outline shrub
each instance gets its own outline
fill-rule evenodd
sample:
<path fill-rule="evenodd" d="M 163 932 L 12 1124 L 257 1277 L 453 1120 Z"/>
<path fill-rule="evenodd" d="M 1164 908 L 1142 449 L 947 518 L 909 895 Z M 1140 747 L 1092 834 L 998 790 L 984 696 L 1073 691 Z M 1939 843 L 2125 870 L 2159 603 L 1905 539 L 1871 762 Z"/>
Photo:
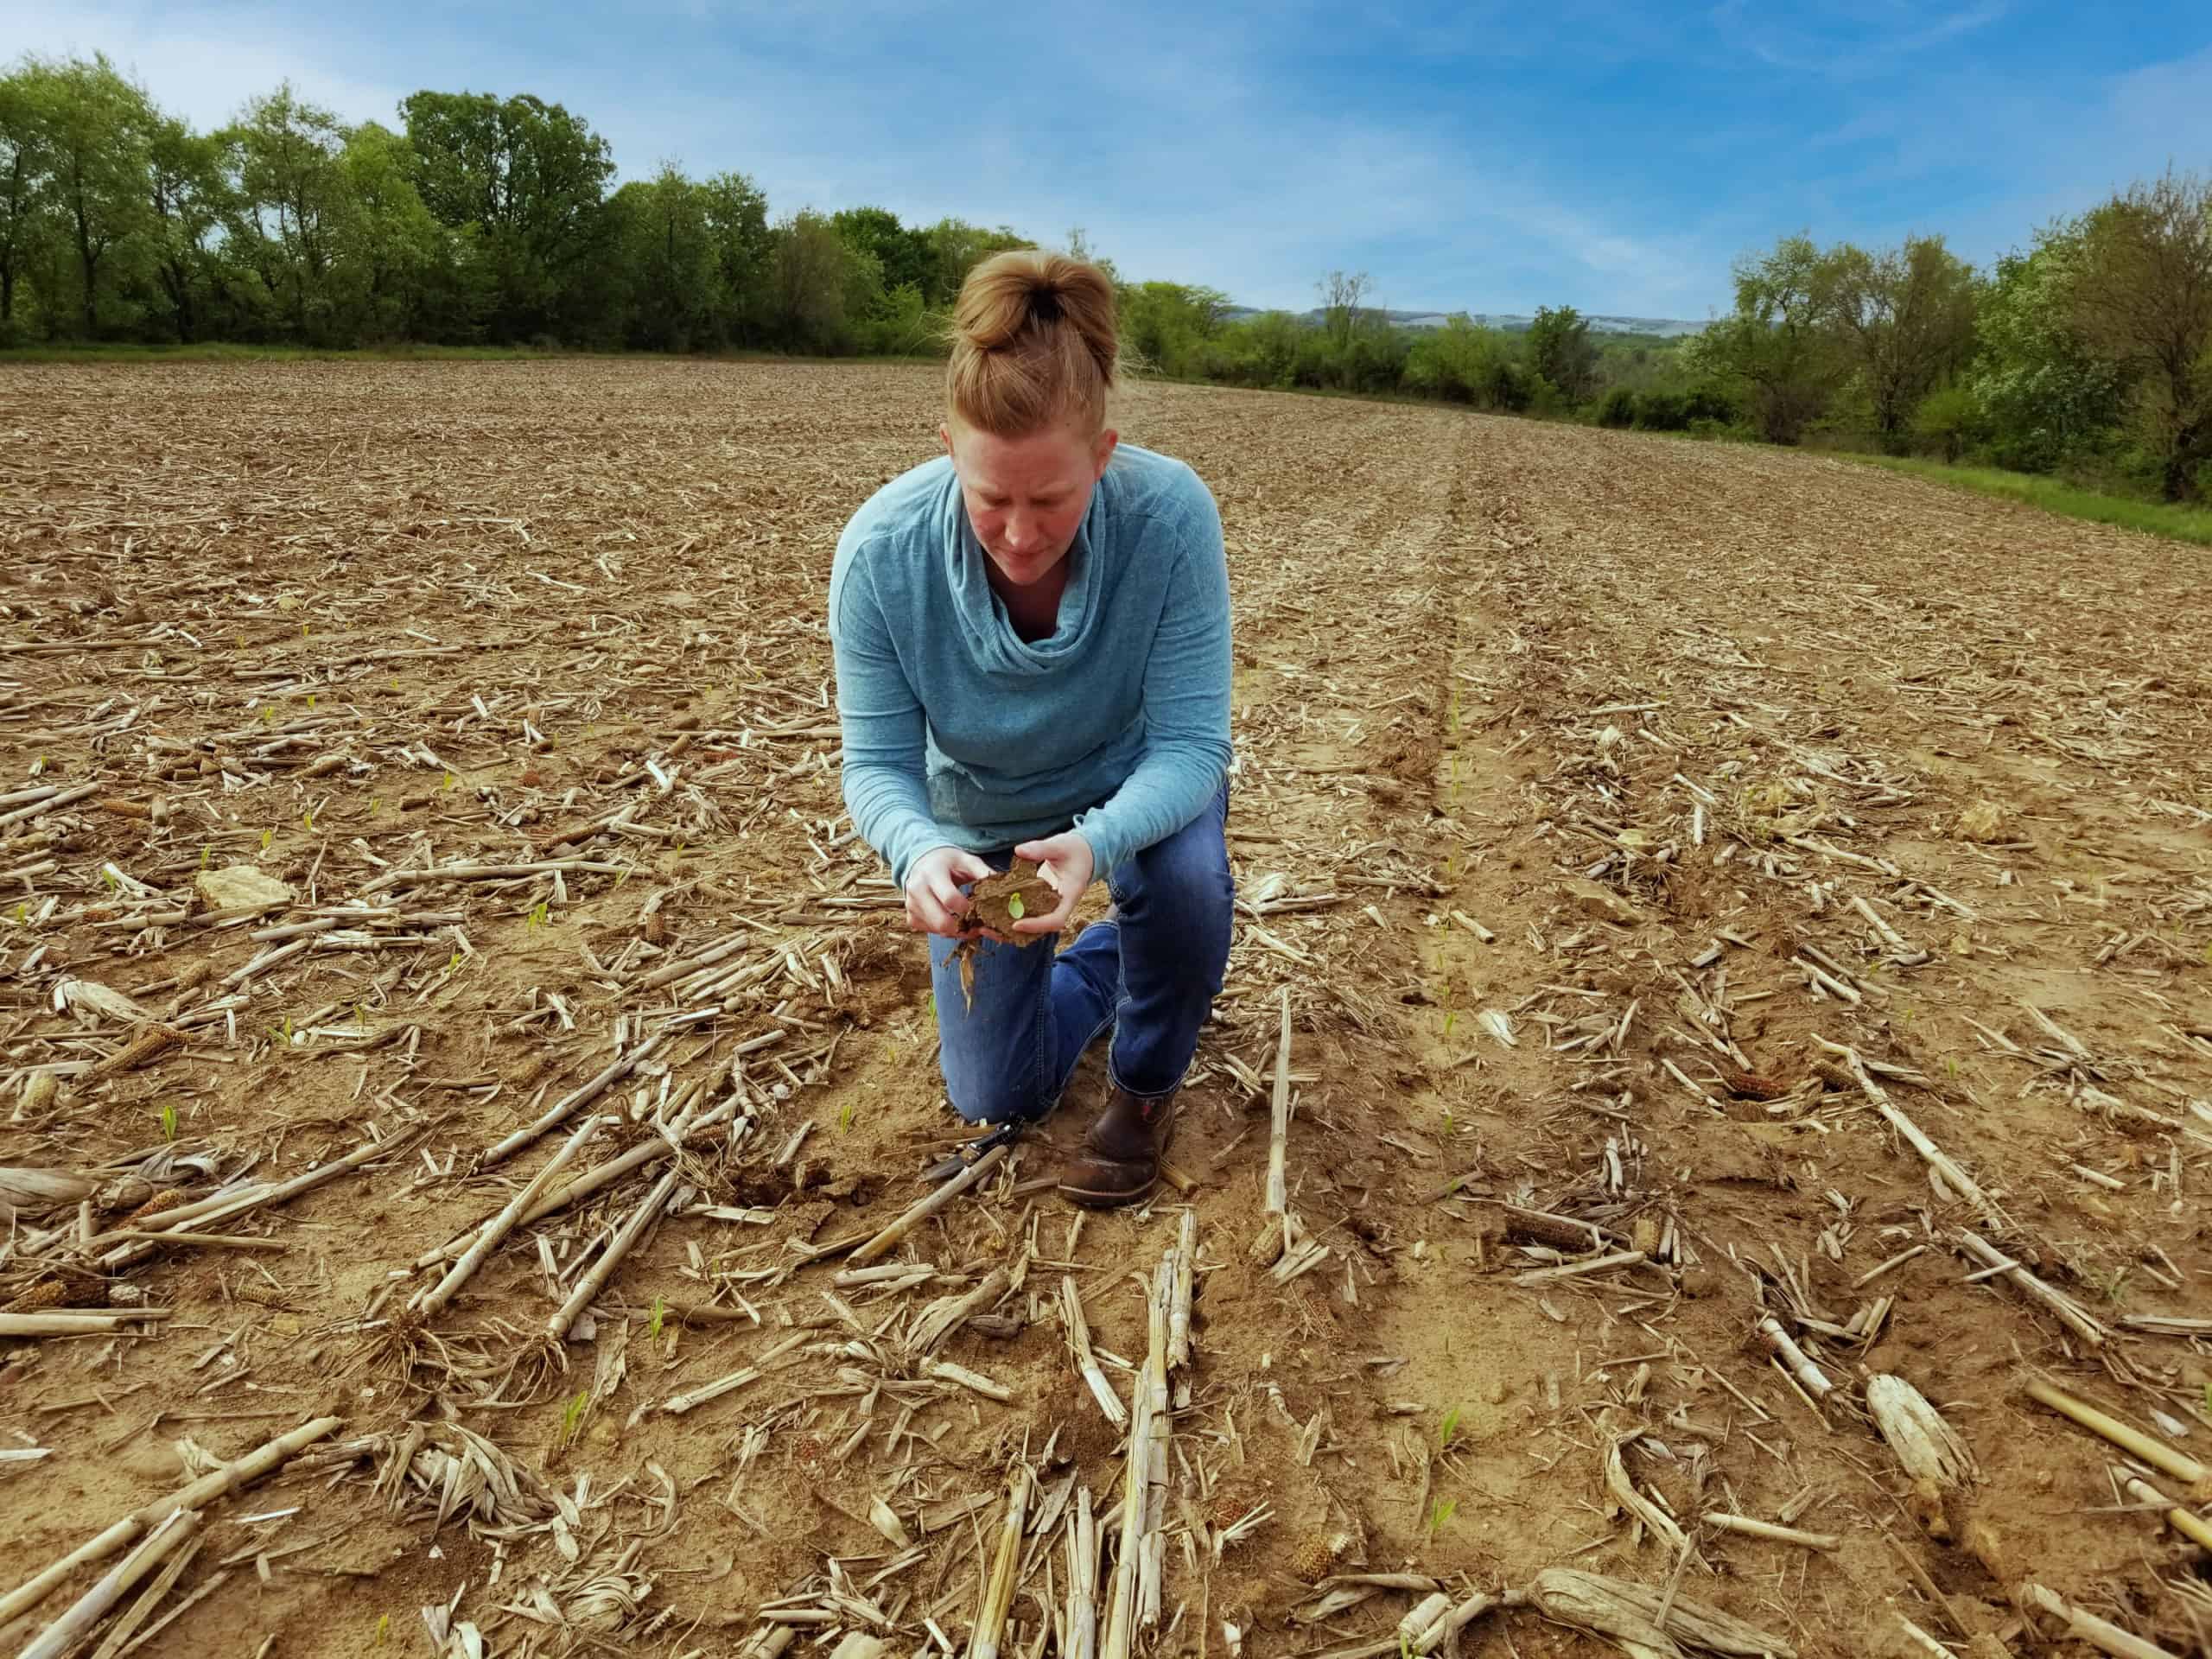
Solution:
<path fill-rule="evenodd" d="M 1919 447 L 1940 455 L 1946 462 L 1957 462 L 1976 436 L 1983 421 L 1976 400 L 1965 387 L 1955 385 L 1936 389 L 1922 400 L 1911 417 L 1910 431 Z"/>
<path fill-rule="evenodd" d="M 1680 393 L 1656 390 L 1644 391 L 1635 401 L 1634 424 L 1641 429 L 1670 432 L 1686 430 L 1689 423 L 1687 398 Z"/>
<path fill-rule="evenodd" d="M 1599 405 L 1596 419 L 1600 426 L 1615 429 L 1625 429 L 1634 424 L 1636 414 L 1636 395 L 1625 386 L 1616 386 L 1607 392 Z"/>

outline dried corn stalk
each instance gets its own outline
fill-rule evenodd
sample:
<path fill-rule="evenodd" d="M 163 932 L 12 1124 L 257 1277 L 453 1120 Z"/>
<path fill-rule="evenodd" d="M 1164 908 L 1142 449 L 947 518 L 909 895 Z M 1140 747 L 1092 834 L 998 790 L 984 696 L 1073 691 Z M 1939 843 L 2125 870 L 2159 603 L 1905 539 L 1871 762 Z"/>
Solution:
<path fill-rule="evenodd" d="M 1529 1601 L 1548 1618 L 1606 1637 L 1636 1659 L 1681 1659 L 1686 1649 L 1750 1658 L 1796 1659 L 1796 1650 L 1782 1637 L 1760 1630 L 1679 1592 L 1664 1609 L 1664 1628 L 1656 1622 L 1662 1611 L 1662 1591 L 1578 1570 L 1555 1567 L 1538 1573 L 1528 1590 Z"/>
<path fill-rule="evenodd" d="M 0 1225 L 12 1222 L 18 1214 L 32 1217 L 79 1202 L 92 1193 L 98 1184 L 89 1178 L 67 1171 L 16 1166 L 0 1168 Z"/>
<path fill-rule="evenodd" d="M 1944 1494 L 1972 1484 L 1980 1475 L 1972 1451 L 1912 1384 L 1893 1375 L 1877 1374 L 1866 1384 L 1866 1404 L 1878 1428 L 1912 1484 L 1911 1509 L 1916 1519 L 1940 1542 L 1951 1535 L 1944 1508 Z"/>

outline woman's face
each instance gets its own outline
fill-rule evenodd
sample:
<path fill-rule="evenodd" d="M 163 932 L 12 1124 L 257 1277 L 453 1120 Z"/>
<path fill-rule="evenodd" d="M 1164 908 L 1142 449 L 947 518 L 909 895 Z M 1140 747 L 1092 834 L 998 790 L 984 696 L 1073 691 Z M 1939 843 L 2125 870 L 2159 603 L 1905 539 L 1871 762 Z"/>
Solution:
<path fill-rule="evenodd" d="M 1030 587 L 1052 573 L 1065 556 L 1088 510 L 1094 488 L 1110 459 L 1118 435 L 1109 429 L 1090 437 L 1062 425 L 1017 438 L 1004 438 L 956 422 L 940 428 L 940 435 L 954 465 L 974 533 L 1005 582 L 1017 587 Z"/>

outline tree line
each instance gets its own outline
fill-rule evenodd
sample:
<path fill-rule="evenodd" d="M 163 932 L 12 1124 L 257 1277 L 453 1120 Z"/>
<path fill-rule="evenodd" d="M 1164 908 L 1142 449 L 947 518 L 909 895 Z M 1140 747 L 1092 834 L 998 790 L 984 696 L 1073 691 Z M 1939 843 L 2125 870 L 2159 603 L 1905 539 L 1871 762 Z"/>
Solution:
<path fill-rule="evenodd" d="M 730 349 L 909 355 L 943 349 L 945 315 L 968 270 L 993 251 L 1033 244 L 1015 230 L 950 219 L 913 226 L 879 207 L 772 214 L 764 193 L 742 172 L 693 179 L 675 164 L 618 186 L 610 145 L 578 115 L 534 97 L 421 91 L 401 101 L 396 124 L 347 124 L 282 86 L 215 132 L 196 132 L 99 56 L 21 60 L 0 79 L 0 345 L 47 340 L 231 341 L 346 347 L 407 342 L 691 352 Z M 1494 410 L 1671 430 L 1934 453 L 2181 499 L 2212 496 L 2212 184 L 2171 172 L 2036 232 L 2029 246 L 1977 271 L 1931 233 L 1877 250 L 1793 235 L 1736 264 L 1732 309 L 1684 339 L 1605 334 L 1570 308 L 1542 308 L 1526 328 L 1491 328 L 1461 315 L 1433 329 L 1395 327 L 1363 273 L 1330 272 L 1310 313 L 1243 312 L 1219 289 L 1163 281 L 1117 282 L 1130 357 L 1148 372 L 1217 383 L 1440 397 Z"/>
<path fill-rule="evenodd" d="M 694 180 L 672 165 L 616 188 L 610 145 L 576 114 L 534 97 L 423 91 L 401 102 L 398 125 L 349 124 L 285 86 L 250 102 L 229 126 L 205 134 L 165 111 L 103 56 L 86 60 L 24 59 L 0 79 L 0 340 L 268 341 L 336 348 L 406 341 L 689 351 L 738 347 L 827 353 L 927 350 L 927 314 L 948 304 L 973 263 L 1026 238 L 953 219 L 909 228 L 883 209 L 793 213 L 772 221 L 763 191 L 738 171 Z"/>

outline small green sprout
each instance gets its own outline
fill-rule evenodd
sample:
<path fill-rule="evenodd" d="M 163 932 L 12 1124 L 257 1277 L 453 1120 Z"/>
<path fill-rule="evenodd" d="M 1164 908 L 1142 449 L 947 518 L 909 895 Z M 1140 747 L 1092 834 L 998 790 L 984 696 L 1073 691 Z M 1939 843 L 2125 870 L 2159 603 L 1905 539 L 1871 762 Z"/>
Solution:
<path fill-rule="evenodd" d="M 848 1101 L 842 1109 L 838 1121 L 838 1127 L 841 1133 L 849 1130 L 854 1121 L 855 1109 L 854 1103 Z"/>
<path fill-rule="evenodd" d="M 1460 1417 L 1460 1408 L 1455 1407 L 1446 1412 L 1439 1426 L 1437 1446 L 1440 1452 L 1448 1449 L 1455 1437 Z"/>
<path fill-rule="evenodd" d="M 1024 902 L 1020 893 L 1016 893 L 1009 896 L 1007 901 L 1007 908 L 1009 916 L 1017 921 L 1025 916 L 1026 907 Z"/>
<path fill-rule="evenodd" d="M 937 1001 L 933 990 L 925 995 L 925 1005 L 928 1014 L 931 1019 L 935 1019 L 937 1014 Z"/>
<path fill-rule="evenodd" d="M 16 906 L 14 919 L 17 925 L 25 925 L 28 921 L 28 901 L 22 901 Z"/>
<path fill-rule="evenodd" d="M 308 705 L 310 710 L 315 709 L 317 702 L 317 695 L 311 692 L 308 697 Z"/>
<path fill-rule="evenodd" d="M 573 1440 L 590 1399 L 589 1389 L 580 1392 L 568 1405 L 564 1411 L 563 1425 L 563 1439 L 564 1442 Z"/>
<path fill-rule="evenodd" d="M 1445 1020 L 1443 1033 L 1446 1041 L 1450 1039 L 1456 1021 L 1457 1011 L 1448 1011 Z"/>
<path fill-rule="evenodd" d="M 550 925 L 550 901 L 541 900 L 527 913 L 526 925 L 529 929 L 534 930 Z"/>
<path fill-rule="evenodd" d="M 312 833 L 314 827 L 315 813 L 313 809 L 309 809 L 302 814 L 303 828 Z"/>
<path fill-rule="evenodd" d="M 461 953 L 456 950 L 451 953 L 445 971 L 448 976 L 454 973 L 461 965 L 462 959 Z"/>
<path fill-rule="evenodd" d="M 443 779 L 442 788 L 446 791 L 449 791 L 454 788 L 455 781 L 454 775 L 449 769 L 443 773 Z"/>
<path fill-rule="evenodd" d="M 261 850 L 265 853 L 270 849 L 273 837 L 273 830 L 265 829 L 262 833 L 260 843 Z"/>
<path fill-rule="evenodd" d="M 381 797 L 371 797 L 367 807 L 368 815 L 372 817 L 376 816 L 380 810 L 381 803 Z"/>
<path fill-rule="evenodd" d="M 274 704 L 264 702 L 262 706 L 262 720 L 264 724 L 273 724 L 275 717 Z"/>
<path fill-rule="evenodd" d="M 200 868 L 203 871 L 207 868 L 212 856 L 212 843 L 204 845 L 200 862 Z"/>
<path fill-rule="evenodd" d="M 159 1116 L 159 1121 L 164 1141 L 168 1142 L 174 1142 L 176 1137 L 178 1121 L 175 1106 L 171 1103 L 166 1103 L 162 1107 Z"/>
<path fill-rule="evenodd" d="M 103 881 L 111 892 L 119 890 L 119 885 L 113 869 L 104 865 L 100 872 Z"/>
<path fill-rule="evenodd" d="M 650 1340 L 658 1340 L 661 1335 L 665 1311 L 664 1297 L 656 1293 L 652 1304 L 647 1326 L 647 1333 Z"/>
<path fill-rule="evenodd" d="M 1450 1522 L 1456 1512 L 1457 1505 L 1456 1500 L 1438 1497 L 1432 1504 L 1427 1525 L 1428 1539 L 1433 1543 L 1440 1532 Z"/>
<path fill-rule="evenodd" d="M 391 1618 L 388 1612 L 379 1615 L 372 1645 L 378 1648 L 385 1646 L 389 1637 Z"/>

